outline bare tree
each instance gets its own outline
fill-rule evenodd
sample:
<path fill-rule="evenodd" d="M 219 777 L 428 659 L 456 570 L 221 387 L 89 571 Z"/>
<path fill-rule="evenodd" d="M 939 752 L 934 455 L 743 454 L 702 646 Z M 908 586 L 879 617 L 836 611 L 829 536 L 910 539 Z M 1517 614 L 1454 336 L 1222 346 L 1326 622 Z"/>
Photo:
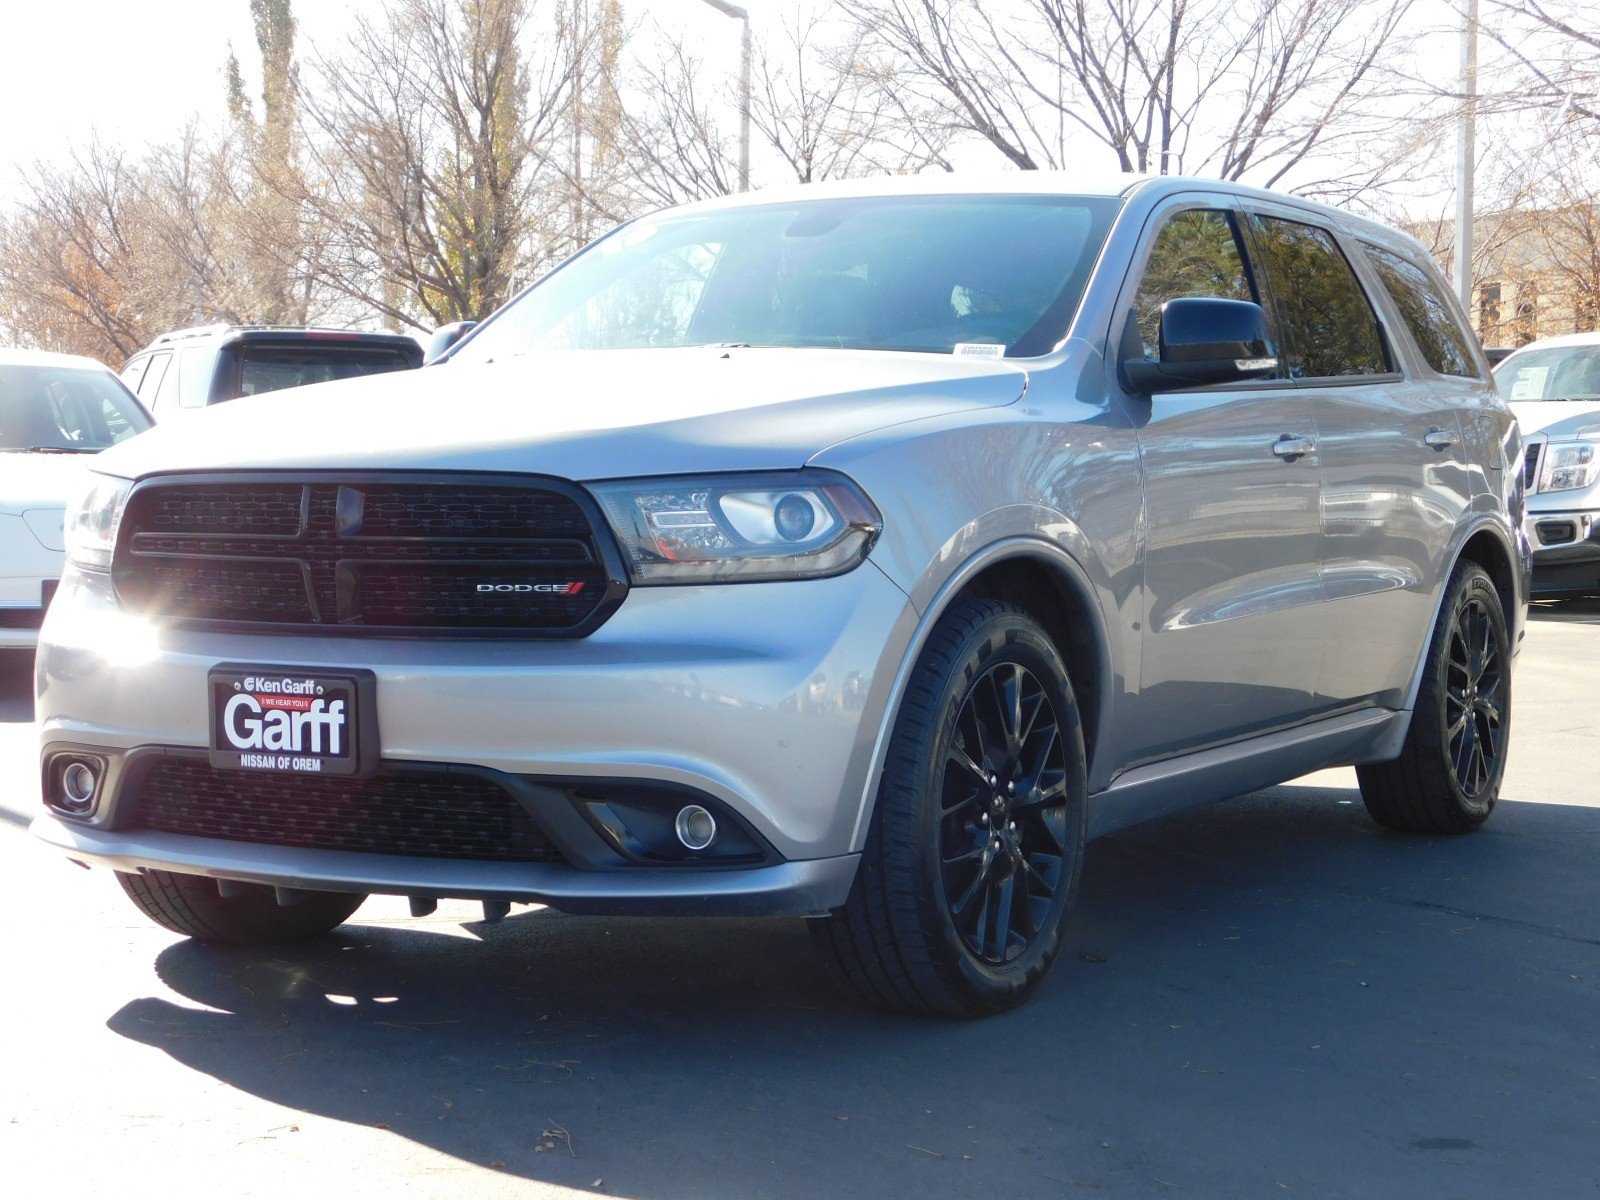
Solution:
<path fill-rule="evenodd" d="M 1082 163 L 1084 138 L 1103 145 L 1123 171 L 1206 174 L 1273 185 L 1320 157 L 1331 158 L 1360 138 L 1370 156 L 1373 125 L 1395 126 L 1401 118 L 1384 104 L 1383 61 L 1396 46 L 1413 0 L 982 0 L 841 0 L 841 6 L 877 49 L 897 90 L 914 89 L 943 108 L 954 123 L 986 140 L 1019 169 L 1060 168 Z"/>
<path fill-rule="evenodd" d="M 761 44 L 755 75 L 752 120 L 761 137 L 800 183 L 870 174 L 914 172 L 930 166 L 949 167 L 945 154 L 951 136 L 948 124 L 930 107 L 917 112 L 868 52 L 864 31 L 848 27 L 830 39 L 831 23 L 821 12 L 800 10 L 780 26 L 772 39 Z"/>
<path fill-rule="evenodd" d="M 1489 37 L 1521 71 L 1524 79 L 1507 91 L 1506 99 L 1519 105 L 1544 107 L 1591 121 L 1600 121 L 1600 21 L 1590 0 L 1490 0 L 1491 10 L 1499 19 L 1483 23 Z"/>
<path fill-rule="evenodd" d="M 327 226 L 329 243 L 321 269 L 326 285 L 401 324 L 415 327 L 484 315 L 505 300 L 519 276 L 566 248 L 564 237 L 548 239 L 550 211 L 541 211 L 541 190 L 561 183 L 557 166 L 578 59 L 569 26 L 534 0 L 395 0 L 382 18 L 362 18 L 339 56 L 314 60 L 315 87 L 304 101 L 312 175 L 304 198 Z M 524 32 L 541 15 L 537 59 L 523 55 Z"/>
<path fill-rule="evenodd" d="M 25 344 L 83 353 L 117 363 L 163 331 L 203 321 L 243 319 L 249 295 L 237 217 L 240 165 L 224 146 L 211 145 L 191 126 L 179 140 L 136 157 L 95 143 L 54 165 L 37 165 L 24 175 L 21 198 L 0 230 L 0 322 Z"/>
<path fill-rule="evenodd" d="M 246 93 L 239 61 L 231 49 L 225 67 L 228 111 L 240 140 L 234 148 L 243 169 L 243 185 L 234 199 L 248 285 L 240 304 L 251 320 L 268 324 L 305 323 L 310 306 L 314 268 L 306 260 L 310 243 L 309 218 L 300 199 L 304 191 L 300 177 L 298 128 L 299 79 L 295 56 L 296 23 L 289 0 L 249 0 L 262 76 L 260 115 Z"/>
<path fill-rule="evenodd" d="M 758 38 L 753 62 L 751 116 L 758 153 L 780 164 L 791 181 L 802 182 L 949 167 L 946 152 L 953 130 L 941 111 L 899 91 L 877 55 L 869 53 L 863 33 L 814 6 L 800 6 L 783 15 L 769 36 Z M 734 111 L 737 101 L 725 81 L 708 83 L 704 62 L 682 39 L 657 30 L 655 56 L 634 61 L 627 93 L 640 99 L 621 115 L 624 183 L 612 214 L 728 194 L 737 186 L 737 150 L 720 116 Z"/>

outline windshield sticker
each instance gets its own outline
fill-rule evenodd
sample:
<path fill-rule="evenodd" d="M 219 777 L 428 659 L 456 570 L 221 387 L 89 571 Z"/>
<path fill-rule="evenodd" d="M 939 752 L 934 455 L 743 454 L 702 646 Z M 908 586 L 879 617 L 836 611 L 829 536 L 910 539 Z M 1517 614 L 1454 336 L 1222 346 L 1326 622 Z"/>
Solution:
<path fill-rule="evenodd" d="M 1549 366 L 1530 366 L 1520 368 L 1513 383 L 1510 399 L 1514 401 L 1539 400 L 1544 397 L 1545 385 L 1549 372 Z"/>
<path fill-rule="evenodd" d="M 999 344 L 973 343 L 957 343 L 953 348 L 953 355 L 960 357 L 970 357 L 988 359 L 999 359 L 1004 357 L 1007 347 Z"/>

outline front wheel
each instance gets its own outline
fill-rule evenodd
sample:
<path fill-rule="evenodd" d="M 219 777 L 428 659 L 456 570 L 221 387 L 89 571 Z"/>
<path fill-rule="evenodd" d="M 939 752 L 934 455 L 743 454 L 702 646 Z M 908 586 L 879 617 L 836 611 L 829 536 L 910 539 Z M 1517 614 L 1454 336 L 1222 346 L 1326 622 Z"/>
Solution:
<path fill-rule="evenodd" d="M 307 940 L 328 933 L 348 919 L 366 898 L 363 894 L 314 891 L 299 892 L 293 904 L 279 905 L 273 888 L 257 885 L 243 885 L 225 897 L 213 879 L 152 869 L 141 873 L 117 873 L 123 890 L 144 915 L 168 930 L 207 942 L 238 945 L 278 944 Z"/>
<path fill-rule="evenodd" d="M 1018 1005 L 1037 987 L 1059 951 L 1064 920 L 1076 893 L 1086 833 L 1085 755 L 1078 709 L 1061 655 L 1040 625 L 1012 604 L 963 600 L 941 618 L 915 668 L 895 726 L 859 873 L 844 909 L 812 923 L 817 942 L 836 977 L 869 1002 L 887 1010 L 950 1016 L 982 1016 Z"/>
<path fill-rule="evenodd" d="M 1463 560 L 1453 572 L 1430 645 L 1411 723 L 1401 755 L 1393 761 L 1357 767 L 1358 782 L 1369 814 L 1381 825 L 1402 832 L 1437 834 L 1470 832 L 1484 824 L 1496 803 L 1505 768 L 1510 731 L 1511 646 L 1501 599 L 1493 582 L 1478 563 Z"/>

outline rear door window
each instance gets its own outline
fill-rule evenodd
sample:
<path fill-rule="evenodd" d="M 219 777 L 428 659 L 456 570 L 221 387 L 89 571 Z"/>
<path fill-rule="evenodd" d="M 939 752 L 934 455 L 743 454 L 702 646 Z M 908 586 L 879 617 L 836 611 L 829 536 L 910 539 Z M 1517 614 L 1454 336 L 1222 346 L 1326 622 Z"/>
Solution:
<path fill-rule="evenodd" d="M 1392 299 L 1424 359 L 1433 370 L 1441 374 L 1481 379 L 1466 337 L 1437 283 L 1423 268 L 1402 255 L 1364 241 L 1363 248 Z"/>
<path fill-rule="evenodd" d="M 333 345 L 284 345 L 254 344 L 246 342 L 234 348 L 240 363 L 240 396 L 250 396 L 289 388 L 408 369 L 412 364 L 403 352 L 389 348 Z"/>
<path fill-rule="evenodd" d="M 137 395 L 149 406 L 153 408 L 156 395 L 160 389 L 165 377 L 172 354 L 166 350 L 151 356 L 148 366 L 136 391 Z"/>
<path fill-rule="evenodd" d="M 137 395 L 142 378 L 149 361 L 148 355 L 135 358 L 125 365 L 119 376 L 126 386 Z"/>
<path fill-rule="evenodd" d="M 1378 375 L 1391 371 L 1378 319 L 1351 266 L 1329 231 L 1303 222 L 1253 213 L 1249 218 L 1257 265 L 1264 270 L 1279 314 L 1291 378 L 1302 379 Z"/>

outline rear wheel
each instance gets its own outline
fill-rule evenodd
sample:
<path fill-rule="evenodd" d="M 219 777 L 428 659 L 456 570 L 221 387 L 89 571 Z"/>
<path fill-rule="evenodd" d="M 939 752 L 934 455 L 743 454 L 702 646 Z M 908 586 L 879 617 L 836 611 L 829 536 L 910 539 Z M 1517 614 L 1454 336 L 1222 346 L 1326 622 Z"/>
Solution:
<path fill-rule="evenodd" d="M 1078 710 L 1062 659 L 1044 630 L 1020 609 L 994 601 L 960 601 L 941 619 L 915 669 L 895 727 L 859 874 L 843 911 L 812 923 L 822 954 L 840 980 L 870 1003 L 888 1010 L 954 1016 L 980 1016 L 1020 1004 L 1041 981 L 1059 950 L 1065 916 L 1073 901 L 1081 869 L 1086 820 L 1084 753 Z"/>
<path fill-rule="evenodd" d="M 1463 560 L 1453 573 L 1433 636 L 1408 735 L 1400 756 L 1394 761 L 1358 767 L 1357 774 L 1366 808 L 1377 822 L 1396 831 L 1433 834 L 1470 832 L 1483 824 L 1494 807 L 1504 773 L 1510 730 L 1510 642 L 1500 595 L 1481 565 Z"/>
<path fill-rule="evenodd" d="M 279 905 L 274 888 L 258 885 L 238 885 L 239 890 L 224 897 L 215 881 L 204 877 L 155 870 L 138 873 L 117 873 L 124 892 L 147 917 L 168 930 L 207 942 L 240 945 L 284 943 L 306 940 L 328 933 L 349 918 L 366 898 L 363 894 L 315 891 L 297 892 L 293 904 Z"/>

